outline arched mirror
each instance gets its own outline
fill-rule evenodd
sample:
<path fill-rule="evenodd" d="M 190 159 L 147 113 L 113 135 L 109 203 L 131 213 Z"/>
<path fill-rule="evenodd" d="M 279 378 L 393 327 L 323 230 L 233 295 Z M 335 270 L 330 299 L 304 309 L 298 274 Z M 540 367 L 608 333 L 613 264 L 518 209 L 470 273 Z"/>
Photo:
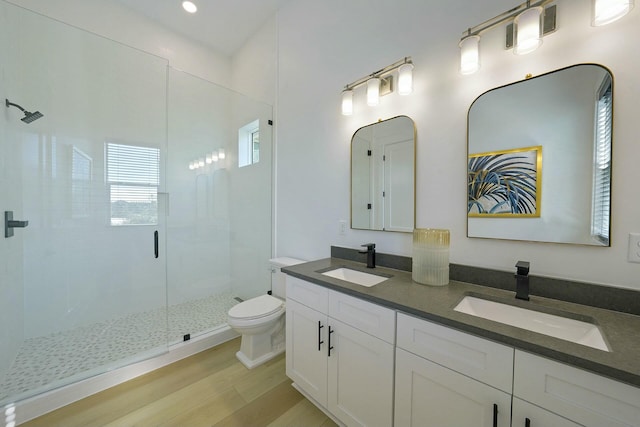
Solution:
<path fill-rule="evenodd" d="M 354 133 L 351 143 L 351 228 L 358 229 L 407 232 L 413 232 L 415 221 L 415 126 L 413 120 L 406 116 L 399 116 L 394 118 L 379 122 L 360 128 Z"/>
<path fill-rule="evenodd" d="M 468 236 L 486 238 L 610 246 L 611 143 L 613 112 L 613 78 L 608 69 L 599 65 L 580 64 L 491 90 L 478 97 L 470 107 L 468 115 Z"/>

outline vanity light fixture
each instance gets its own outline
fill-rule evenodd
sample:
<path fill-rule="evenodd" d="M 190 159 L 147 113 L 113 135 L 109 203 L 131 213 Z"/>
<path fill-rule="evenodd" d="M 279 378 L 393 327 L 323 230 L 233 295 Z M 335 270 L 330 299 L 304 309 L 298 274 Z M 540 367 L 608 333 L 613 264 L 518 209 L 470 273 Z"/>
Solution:
<path fill-rule="evenodd" d="M 346 85 L 341 95 L 341 110 L 343 115 L 353 115 L 353 94 L 355 89 L 366 84 L 367 104 L 371 106 L 375 106 L 379 104 L 379 98 L 393 92 L 393 74 L 397 69 L 398 73 L 398 91 L 400 95 L 407 95 L 413 91 L 413 77 L 412 79 L 413 66 L 411 57 L 405 57 L 405 58 L 351 83 Z"/>
<path fill-rule="evenodd" d="M 634 0 L 592 0 L 592 26 L 600 26 L 608 24 L 617 20 L 629 13 L 634 6 Z"/>
<path fill-rule="evenodd" d="M 189 170 L 196 170 L 202 168 L 206 166 L 214 167 L 216 163 L 220 160 L 225 159 L 226 156 L 224 147 L 219 149 L 216 149 L 211 152 L 205 154 L 205 156 L 196 159 L 190 162 L 188 166 Z"/>
<path fill-rule="evenodd" d="M 459 44 L 460 50 L 460 74 L 472 74 L 480 68 L 479 50 L 480 38 L 483 33 L 500 25 L 506 24 L 505 49 L 514 48 L 514 54 L 524 54 L 534 51 L 542 42 L 542 36 L 554 32 L 556 28 L 556 5 L 551 3 L 557 0 L 539 0 L 534 2 L 527 1 L 505 12 L 471 28 L 464 32 Z"/>
<path fill-rule="evenodd" d="M 183 1 L 182 4 L 183 9 L 189 13 L 193 14 L 197 12 L 197 6 L 191 1 Z"/>

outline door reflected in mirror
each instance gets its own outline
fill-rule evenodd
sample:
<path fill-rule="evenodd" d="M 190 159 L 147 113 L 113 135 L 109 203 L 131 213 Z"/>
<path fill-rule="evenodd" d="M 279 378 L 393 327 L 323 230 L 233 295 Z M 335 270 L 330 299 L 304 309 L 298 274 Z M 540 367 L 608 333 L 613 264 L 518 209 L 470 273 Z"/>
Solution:
<path fill-rule="evenodd" d="M 351 143 L 351 228 L 387 231 L 413 232 L 415 220 L 415 125 L 412 119 L 406 116 L 400 116 L 379 122 L 360 128 L 354 133 Z"/>
<path fill-rule="evenodd" d="M 468 237 L 474 237 L 605 246 L 610 246 L 611 142 L 613 111 L 613 76 L 604 66 L 591 64 L 580 64 L 485 92 L 474 101 L 468 112 L 468 201 L 467 205 Z"/>

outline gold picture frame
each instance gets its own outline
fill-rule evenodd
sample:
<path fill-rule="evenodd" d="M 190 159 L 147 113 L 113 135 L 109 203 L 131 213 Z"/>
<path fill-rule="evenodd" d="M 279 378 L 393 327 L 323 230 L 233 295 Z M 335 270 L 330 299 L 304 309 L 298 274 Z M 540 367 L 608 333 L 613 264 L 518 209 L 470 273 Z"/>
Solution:
<path fill-rule="evenodd" d="M 498 151 L 468 154 L 468 217 L 519 218 L 533 218 L 541 216 L 542 146 L 532 146 Z"/>

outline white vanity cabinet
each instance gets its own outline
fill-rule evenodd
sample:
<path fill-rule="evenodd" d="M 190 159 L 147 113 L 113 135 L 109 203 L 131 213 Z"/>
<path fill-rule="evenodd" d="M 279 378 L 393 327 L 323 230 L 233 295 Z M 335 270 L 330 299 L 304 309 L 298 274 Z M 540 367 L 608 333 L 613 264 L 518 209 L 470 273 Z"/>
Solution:
<path fill-rule="evenodd" d="M 581 425 L 573 422 L 527 402 L 518 398 L 514 397 L 512 403 L 512 427 L 581 427 Z"/>
<path fill-rule="evenodd" d="M 511 399 L 513 348 L 499 344 L 398 312 L 397 321 L 396 378 L 395 391 L 395 426 L 435 427 L 484 426 L 509 427 L 511 418 Z"/>
<path fill-rule="evenodd" d="M 623 383 L 619 382 L 570 366 L 518 350 L 516 350 L 514 365 L 514 427 L 524 426 L 517 420 L 522 417 L 516 413 L 516 400 L 522 400 L 543 408 L 579 425 L 587 427 L 640 427 L 640 389 Z M 565 425 L 560 423 L 554 424 L 538 423 L 531 417 L 530 427 Z"/>
<path fill-rule="evenodd" d="M 393 422 L 394 348 L 395 334 L 395 311 L 295 278 L 287 276 L 286 343 L 286 372 L 300 391 L 340 422 L 348 426 L 391 426 Z"/>

